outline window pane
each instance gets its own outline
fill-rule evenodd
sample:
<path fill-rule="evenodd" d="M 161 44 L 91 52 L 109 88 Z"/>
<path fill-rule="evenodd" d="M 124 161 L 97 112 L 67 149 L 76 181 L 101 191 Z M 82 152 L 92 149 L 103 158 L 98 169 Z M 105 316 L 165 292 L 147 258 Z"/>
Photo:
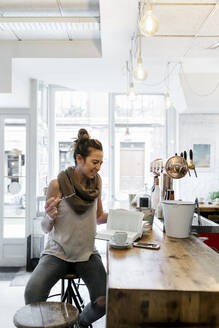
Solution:
<path fill-rule="evenodd" d="M 87 122 L 88 116 L 88 96 L 86 92 L 68 91 L 58 90 L 55 94 L 55 102 L 56 118 L 57 122 L 69 122 L 69 120 L 73 122 Z"/>
<path fill-rule="evenodd" d="M 165 100 L 163 95 L 137 95 L 135 101 L 130 101 L 126 95 L 117 95 L 115 98 L 115 122 L 119 123 L 120 122 L 124 122 L 130 124 L 136 123 L 147 124 L 155 124 L 165 125 Z"/>
<path fill-rule="evenodd" d="M 26 121 L 23 119 L 5 119 L 5 133 L 4 152 L 5 156 L 4 167 L 4 215 L 6 217 L 25 217 L 25 204 L 26 182 Z"/>
<path fill-rule="evenodd" d="M 56 122 L 56 143 L 58 151 L 57 156 L 56 175 L 60 171 L 65 169 L 69 166 L 74 165 L 73 153 L 72 148 L 73 142 L 77 137 L 78 132 L 80 128 L 85 128 L 92 138 L 100 140 L 102 144 L 104 157 L 100 172 L 102 180 L 102 196 L 103 202 L 107 202 L 108 194 L 108 95 L 104 93 L 90 93 L 58 90 L 55 94 Z M 72 110 L 69 110 L 70 106 Z"/>
<path fill-rule="evenodd" d="M 5 119 L 4 132 L 5 136 L 4 141 L 4 194 L 3 217 L 5 218 L 3 221 L 3 238 L 9 238 L 25 237 L 25 220 L 21 220 L 21 218 L 25 218 L 26 214 L 26 119 Z"/>
<path fill-rule="evenodd" d="M 9 219 L 4 219 L 3 224 L 3 238 L 24 238 L 25 236 L 25 228 L 24 230 L 25 224 L 25 219 L 15 218 L 11 218 Z"/>
<path fill-rule="evenodd" d="M 156 95 L 138 95 L 135 101 L 130 102 L 129 98 L 125 95 L 116 95 L 115 100 L 115 179 L 116 199 L 123 200 L 128 200 L 128 193 L 143 193 L 146 189 L 150 189 L 153 182 L 153 178 L 150 173 L 150 162 L 155 159 L 164 157 L 165 141 L 165 123 L 166 117 L 164 96 Z"/>

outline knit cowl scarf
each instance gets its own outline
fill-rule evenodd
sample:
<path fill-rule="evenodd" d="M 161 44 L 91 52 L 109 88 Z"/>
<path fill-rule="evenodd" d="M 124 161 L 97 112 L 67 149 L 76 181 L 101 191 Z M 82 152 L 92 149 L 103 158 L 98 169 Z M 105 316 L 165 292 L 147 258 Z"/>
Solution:
<path fill-rule="evenodd" d="M 94 200 L 99 196 L 101 188 L 101 179 L 98 173 L 93 179 L 89 179 L 87 183 L 86 187 L 82 186 L 78 178 L 77 172 L 75 167 L 70 167 L 65 170 L 60 172 L 58 176 L 58 180 L 63 199 L 65 199 L 74 211 L 78 214 L 83 214 L 94 204 Z"/>

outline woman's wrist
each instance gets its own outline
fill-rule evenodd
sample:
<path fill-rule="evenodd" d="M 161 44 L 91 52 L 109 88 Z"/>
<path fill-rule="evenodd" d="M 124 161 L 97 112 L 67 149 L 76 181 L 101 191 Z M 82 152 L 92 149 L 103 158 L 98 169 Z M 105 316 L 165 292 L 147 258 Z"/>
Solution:
<path fill-rule="evenodd" d="M 47 214 L 46 213 L 46 218 L 47 218 L 50 224 L 54 224 L 54 219 L 53 219 Z"/>

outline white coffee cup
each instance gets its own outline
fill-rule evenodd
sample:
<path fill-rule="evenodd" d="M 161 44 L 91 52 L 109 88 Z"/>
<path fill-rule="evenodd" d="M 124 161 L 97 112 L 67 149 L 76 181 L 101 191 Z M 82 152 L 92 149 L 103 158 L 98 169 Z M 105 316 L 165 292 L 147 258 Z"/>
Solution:
<path fill-rule="evenodd" d="M 215 201 L 216 204 L 219 204 L 219 198 L 216 198 Z"/>
<path fill-rule="evenodd" d="M 126 233 L 128 232 L 117 231 L 119 232 L 115 232 L 112 237 L 112 240 L 115 244 L 120 245 L 124 245 L 126 243 L 128 234 Z"/>

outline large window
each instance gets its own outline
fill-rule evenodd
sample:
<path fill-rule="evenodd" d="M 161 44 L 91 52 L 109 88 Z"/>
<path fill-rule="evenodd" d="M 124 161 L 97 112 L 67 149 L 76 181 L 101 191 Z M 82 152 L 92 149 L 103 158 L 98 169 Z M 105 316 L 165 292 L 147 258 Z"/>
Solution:
<path fill-rule="evenodd" d="M 73 141 L 77 138 L 77 135 L 80 128 L 86 128 L 92 139 L 93 138 L 100 140 L 103 146 L 104 156 L 103 164 L 100 171 L 100 174 L 102 178 L 102 196 L 103 202 L 108 203 L 108 121 L 108 95 L 103 93 L 98 93 L 92 94 L 63 89 L 57 89 L 55 93 L 56 130 L 56 159 L 57 157 L 56 166 L 56 174 L 69 166 L 74 164 L 72 148 Z"/>
<path fill-rule="evenodd" d="M 150 171 L 150 162 L 155 159 L 165 157 L 165 135 L 166 117 L 164 95 L 138 95 L 134 101 L 130 101 L 126 95 L 114 95 L 113 108 L 113 122 L 115 134 L 115 152 L 114 187 L 115 199 L 123 200 L 128 199 L 128 193 L 143 193 L 146 189 L 150 189 L 153 181 Z"/>
<path fill-rule="evenodd" d="M 123 200 L 128 199 L 128 194 L 144 192 L 146 187 L 151 188 L 153 178 L 150 173 L 150 162 L 155 159 L 165 157 L 166 123 L 166 119 L 165 100 L 163 95 L 138 95 L 134 101 L 130 101 L 126 95 L 119 94 L 111 95 L 112 99 L 109 107 L 109 95 L 105 93 L 93 93 L 79 92 L 61 88 L 55 90 L 54 99 L 56 118 L 56 135 L 55 174 L 69 166 L 74 164 L 72 149 L 72 144 L 80 128 L 86 128 L 93 139 L 94 138 L 98 139 L 102 142 L 104 151 L 104 160 L 100 173 L 103 183 L 103 202 L 108 208 L 108 201 L 114 199 Z"/>

